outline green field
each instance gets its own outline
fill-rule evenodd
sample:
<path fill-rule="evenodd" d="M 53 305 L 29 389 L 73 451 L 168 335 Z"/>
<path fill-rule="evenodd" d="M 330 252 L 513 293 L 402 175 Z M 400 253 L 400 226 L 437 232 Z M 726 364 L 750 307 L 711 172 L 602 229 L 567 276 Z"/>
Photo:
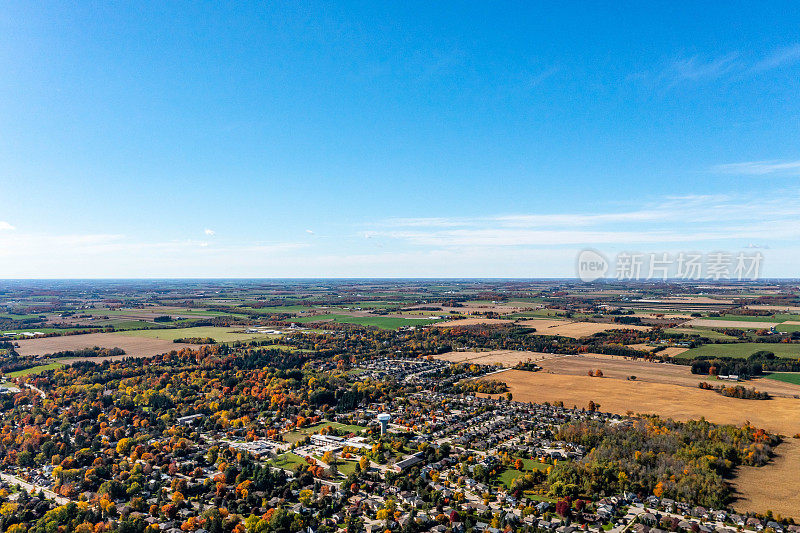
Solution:
<path fill-rule="evenodd" d="M 694 348 L 680 354 L 676 358 L 685 359 L 692 359 L 698 357 L 715 357 L 746 358 L 758 351 L 766 351 L 773 352 L 777 357 L 793 359 L 800 358 L 800 344 L 770 343 L 729 343 L 725 344 L 709 344 Z"/>
<path fill-rule="evenodd" d="M 299 323 L 309 323 L 327 321 L 355 324 L 365 326 L 375 326 L 384 329 L 397 329 L 401 327 L 426 325 L 435 323 L 439 320 L 420 318 L 383 317 L 379 316 L 359 317 L 345 315 L 329 314 L 314 316 L 293 318 L 287 321 Z"/>
<path fill-rule="evenodd" d="M 271 338 L 279 338 L 279 335 L 269 335 L 254 333 L 244 333 L 243 327 L 234 328 L 230 327 L 202 326 L 198 327 L 161 329 L 136 330 L 124 332 L 125 335 L 166 340 L 173 340 L 181 338 L 190 338 L 194 337 L 199 338 L 209 337 L 220 343 L 227 342 L 270 339 Z"/>
<path fill-rule="evenodd" d="M 793 384 L 800 385 L 800 373 L 788 372 L 777 372 L 768 374 L 764 377 L 774 380 Z"/>
<path fill-rule="evenodd" d="M 709 328 L 694 326 L 696 327 L 683 327 L 669 328 L 662 330 L 666 333 L 671 333 L 691 335 L 698 335 L 713 340 L 718 340 L 735 341 L 737 338 L 713 330 Z"/>
<path fill-rule="evenodd" d="M 95 330 L 101 330 L 105 327 L 101 325 L 90 326 L 71 328 L 35 328 L 15 329 L 1 332 L 4 333 L 15 333 L 20 335 L 24 332 L 38 332 L 47 334 L 48 333 L 56 333 L 76 331 Z"/>
<path fill-rule="evenodd" d="M 26 369 L 13 372 L 4 375 L 9 378 L 28 376 L 26 375 L 36 374 L 45 371 L 53 369 L 57 369 L 63 367 L 63 364 L 57 362 L 53 362 L 48 364 L 40 365 Z"/>
<path fill-rule="evenodd" d="M 283 439 L 285 442 L 292 443 L 298 442 L 302 440 L 306 437 L 319 432 L 319 431 L 328 426 L 348 432 L 358 433 L 365 429 L 363 426 L 349 425 L 336 422 L 324 421 L 315 425 L 288 432 L 283 434 Z"/>
<path fill-rule="evenodd" d="M 299 465 L 306 465 L 308 464 L 304 458 L 291 452 L 287 452 L 267 462 L 271 465 L 288 470 L 294 470 Z"/>
<path fill-rule="evenodd" d="M 530 459 L 522 459 L 523 465 L 523 471 L 520 471 L 513 467 L 506 468 L 499 476 L 498 480 L 507 488 L 509 489 L 513 480 L 524 475 L 527 472 L 535 470 L 546 470 L 549 465 Z M 516 461 L 516 456 L 512 459 Z"/>
<path fill-rule="evenodd" d="M 776 326 L 776 330 L 780 332 L 792 333 L 800 331 L 800 325 L 794 324 L 780 324 Z"/>
<path fill-rule="evenodd" d="M 789 320 L 790 321 L 796 321 L 800 320 L 800 315 L 781 313 L 777 313 L 769 316 L 755 316 L 741 315 L 727 314 L 717 317 L 706 316 L 702 317 L 705 320 L 733 321 L 762 322 L 773 322 L 778 323 Z"/>

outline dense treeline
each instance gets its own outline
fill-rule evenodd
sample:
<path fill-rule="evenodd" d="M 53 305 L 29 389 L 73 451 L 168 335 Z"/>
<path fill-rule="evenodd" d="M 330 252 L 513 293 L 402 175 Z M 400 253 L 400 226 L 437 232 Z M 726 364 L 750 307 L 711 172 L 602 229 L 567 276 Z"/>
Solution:
<path fill-rule="evenodd" d="M 765 392 L 758 391 L 754 388 L 746 388 L 740 385 L 730 386 L 720 385 L 714 386 L 706 382 L 702 382 L 698 384 L 699 388 L 707 390 L 712 390 L 724 396 L 740 399 L 765 400 L 770 399 L 770 395 Z"/>
<path fill-rule="evenodd" d="M 704 420 L 682 423 L 651 416 L 627 425 L 610 425 L 594 422 L 583 422 L 566 425 L 560 431 L 558 438 L 586 446 L 591 451 L 583 462 L 559 463 L 550 474 L 551 493 L 556 496 L 608 495 L 624 491 L 661 496 L 717 508 L 723 507 L 730 500 L 731 490 L 724 480 L 724 476 L 740 465 L 760 466 L 768 462 L 772 454 L 772 447 L 779 442 L 778 438 L 748 425 L 738 427 L 729 425 L 718 426 Z"/>

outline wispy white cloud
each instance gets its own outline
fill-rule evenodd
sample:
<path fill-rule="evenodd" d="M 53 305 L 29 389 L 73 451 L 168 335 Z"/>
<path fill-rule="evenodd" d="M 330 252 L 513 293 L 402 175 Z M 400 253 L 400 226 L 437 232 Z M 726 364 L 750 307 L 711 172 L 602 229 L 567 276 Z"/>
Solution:
<path fill-rule="evenodd" d="M 0 221 L 0 231 L 10 231 L 15 229 L 15 227 L 9 223 L 5 221 Z"/>
<path fill-rule="evenodd" d="M 668 64 L 660 74 L 661 78 L 671 83 L 677 83 L 683 81 L 700 81 L 716 79 L 737 69 L 740 66 L 738 60 L 739 56 L 739 52 L 733 52 L 723 56 L 710 59 L 705 59 L 697 55 L 689 57 L 679 58 L 672 61 Z"/>
<path fill-rule="evenodd" d="M 314 231 L 310 229 L 306 229 L 305 232 L 308 234 L 313 235 L 314 233 Z"/>
<path fill-rule="evenodd" d="M 792 45 L 776 50 L 768 56 L 757 62 L 752 67 L 752 71 L 757 72 L 763 72 L 791 64 L 800 60 L 800 43 Z"/>
<path fill-rule="evenodd" d="M 582 213 L 514 214 L 483 217 L 444 217 L 400 219 L 396 218 L 379 222 L 369 235 L 404 242 L 411 245 L 424 247 L 479 246 L 511 247 L 516 246 L 554 246 L 604 244 L 665 243 L 727 241 L 734 239 L 755 240 L 800 238 L 800 194 L 784 194 L 779 198 L 769 195 L 757 198 L 741 197 L 729 195 L 692 195 L 672 197 L 631 210 L 589 214 Z"/>
<path fill-rule="evenodd" d="M 207 228 L 207 229 L 204 230 L 205 235 L 209 236 L 213 236 L 215 235 L 215 231 Z"/>
<path fill-rule="evenodd" d="M 717 80 L 734 76 L 744 77 L 761 75 L 769 71 L 786 67 L 800 61 L 800 42 L 773 50 L 760 57 L 748 52 L 734 51 L 714 56 L 696 54 L 692 55 L 680 55 L 662 63 L 660 67 L 648 72 L 639 72 L 630 79 L 657 82 L 668 87 L 673 87 L 688 83 L 699 83 Z"/>
<path fill-rule="evenodd" d="M 712 172 L 727 174 L 760 176 L 764 175 L 783 174 L 800 175 L 800 160 L 792 161 L 786 161 L 772 160 L 770 161 L 750 161 L 718 165 L 712 168 Z"/>

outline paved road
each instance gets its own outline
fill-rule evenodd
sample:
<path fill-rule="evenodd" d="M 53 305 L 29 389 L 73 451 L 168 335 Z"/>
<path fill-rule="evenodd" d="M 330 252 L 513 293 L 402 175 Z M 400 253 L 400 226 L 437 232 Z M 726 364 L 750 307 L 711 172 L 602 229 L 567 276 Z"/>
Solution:
<path fill-rule="evenodd" d="M 4 472 L 0 472 L 0 478 L 13 485 L 18 484 L 27 491 L 33 493 L 43 492 L 46 497 L 54 500 L 58 503 L 62 505 L 69 503 L 70 499 L 56 494 L 50 489 L 29 483 L 18 477 Z"/>

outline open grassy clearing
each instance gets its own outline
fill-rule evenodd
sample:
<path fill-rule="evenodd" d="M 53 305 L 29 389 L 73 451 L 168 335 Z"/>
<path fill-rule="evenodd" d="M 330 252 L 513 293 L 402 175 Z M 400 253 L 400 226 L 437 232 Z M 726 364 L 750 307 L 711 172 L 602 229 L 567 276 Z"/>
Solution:
<path fill-rule="evenodd" d="M 799 385 L 800 385 L 800 373 L 788 372 L 774 372 L 772 373 L 768 374 L 764 377 L 768 379 Z"/>
<path fill-rule="evenodd" d="M 294 470 L 299 465 L 306 465 L 308 464 L 304 458 L 291 452 L 286 452 L 267 462 L 270 465 L 287 470 Z"/>
<path fill-rule="evenodd" d="M 302 323 L 309 323 L 330 321 L 334 322 L 355 324 L 365 326 L 375 326 L 384 329 L 397 329 L 401 327 L 429 325 L 438 322 L 438 320 L 423 318 L 382 317 L 378 316 L 357 317 L 345 315 L 329 314 L 315 316 L 303 317 L 290 319 L 291 322 Z"/>
<path fill-rule="evenodd" d="M 526 472 L 530 472 L 536 470 L 546 470 L 549 465 L 540 462 L 525 458 L 522 458 L 523 466 L 523 471 L 518 470 L 512 466 L 507 468 L 502 472 L 500 473 L 498 481 L 507 488 L 510 488 L 514 479 L 524 476 Z M 519 457 L 513 457 L 515 462 Z"/>
<path fill-rule="evenodd" d="M 37 374 L 48 370 L 52 370 L 60 368 L 64 366 L 62 363 L 56 362 L 45 364 L 5 374 L 6 377 L 10 378 L 27 376 L 28 375 Z"/>
<path fill-rule="evenodd" d="M 324 428 L 329 426 L 350 433 L 358 433 L 367 428 L 360 426 L 343 424 L 336 422 L 324 421 L 314 425 L 287 432 L 283 434 L 284 441 L 290 443 L 296 443 L 311 435 L 319 432 Z"/>
<path fill-rule="evenodd" d="M 688 350 L 676 357 L 684 359 L 691 359 L 699 357 L 717 357 L 746 358 L 758 351 L 766 351 L 773 352 L 777 357 L 793 359 L 800 358 L 800 344 L 772 343 L 726 343 L 724 344 L 708 344 Z"/>

